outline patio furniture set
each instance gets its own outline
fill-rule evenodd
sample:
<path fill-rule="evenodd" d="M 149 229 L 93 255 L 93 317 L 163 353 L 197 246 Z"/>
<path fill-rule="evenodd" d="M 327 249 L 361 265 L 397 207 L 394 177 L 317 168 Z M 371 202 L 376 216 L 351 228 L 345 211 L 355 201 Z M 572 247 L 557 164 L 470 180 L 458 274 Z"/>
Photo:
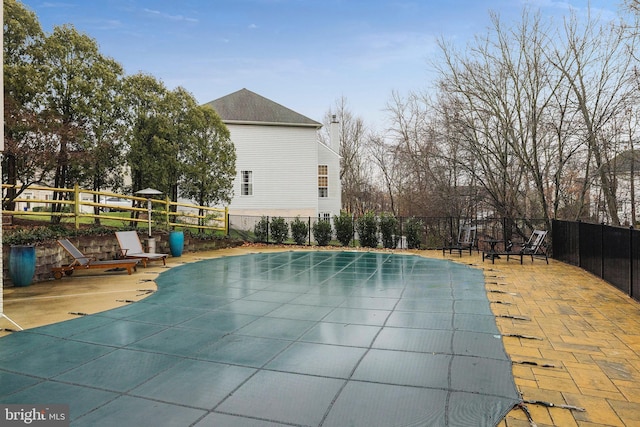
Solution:
<path fill-rule="evenodd" d="M 464 225 L 460 227 L 457 239 L 448 246 L 443 247 L 443 257 L 447 251 L 452 254 L 456 251 L 460 257 L 463 252 L 469 251 L 470 256 L 474 248 L 480 253 L 478 242 L 481 241 L 490 247 L 482 250 L 482 262 L 489 258 L 494 264 L 496 259 L 499 259 L 504 256 L 508 262 L 512 257 L 520 260 L 520 264 L 523 264 L 523 260 L 525 256 L 530 256 L 533 263 L 534 257 L 544 259 L 548 265 L 548 257 L 545 240 L 547 235 L 547 231 L 535 229 L 527 241 L 520 244 L 515 244 L 510 240 L 501 240 L 488 237 L 483 239 L 477 239 L 477 227 L 468 225 Z M 504 244 L 504 250 L 500 250 L 497 245 Z"/>

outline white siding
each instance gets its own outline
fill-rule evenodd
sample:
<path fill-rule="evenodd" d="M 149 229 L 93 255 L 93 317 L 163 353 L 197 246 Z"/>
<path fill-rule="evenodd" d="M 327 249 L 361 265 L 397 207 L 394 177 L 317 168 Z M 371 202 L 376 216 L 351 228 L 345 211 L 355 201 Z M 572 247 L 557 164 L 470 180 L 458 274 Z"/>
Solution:
<path fill-rule="evenodd" d="M 340 166 L 340 156 L 330 148 L 319 142 L 317 143 L 318 159 L 318 164 L 328 165 L 328 186 L 328 197 L 324 198 L 318 198 L 318 213 L 330 213 L 331 217 L 339 215 L 341 207 L 341 199 Z"/>
<path fill-rule="evenodd" d="M 318 162 L 317 133 L 315 128 L 303 127 L 268 126 L 227 124 L 237 153 L 236 178 L 234 182 L 234 197 L 229 207 L 230 213 L 234 215 L 247 215 L 314 216 L 317 211 L 317 168 Z M 253 196 L 241 196 L 241 171 L 253 171 Z"/>

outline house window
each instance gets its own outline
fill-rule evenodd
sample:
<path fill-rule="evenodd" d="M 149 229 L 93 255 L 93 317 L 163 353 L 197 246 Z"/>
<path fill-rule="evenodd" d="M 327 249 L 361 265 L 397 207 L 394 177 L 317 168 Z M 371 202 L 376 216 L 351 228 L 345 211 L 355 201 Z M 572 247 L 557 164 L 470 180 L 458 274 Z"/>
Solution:
<path fill-rule="evenodd" d="M 241 174 L 242 178 L 241 189 L 241 195 L 245 196 L 249 196 L 253 195 L 253 188 L 252 171 L 242 171 Z"/>
<path fill-rule="evenodd" d="M 318 165 L 318 197 L 324 198 L 328 197 L 328 165 Z"/>

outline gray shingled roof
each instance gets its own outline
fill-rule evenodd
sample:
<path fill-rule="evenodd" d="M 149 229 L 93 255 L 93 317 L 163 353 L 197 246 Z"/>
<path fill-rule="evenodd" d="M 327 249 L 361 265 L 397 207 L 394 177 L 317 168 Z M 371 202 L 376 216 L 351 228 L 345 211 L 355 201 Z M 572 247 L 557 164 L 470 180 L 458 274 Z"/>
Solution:
<path fill-rule="evenodd" d="M 238 123 L 284 125 L 318 127 L 322 126 L 321 123 L 315 121 L 277 103 L 244 88 L 243 89 L 209 102 L 205 105 L 211 106 L 220 116 L 225 123 Z"/>

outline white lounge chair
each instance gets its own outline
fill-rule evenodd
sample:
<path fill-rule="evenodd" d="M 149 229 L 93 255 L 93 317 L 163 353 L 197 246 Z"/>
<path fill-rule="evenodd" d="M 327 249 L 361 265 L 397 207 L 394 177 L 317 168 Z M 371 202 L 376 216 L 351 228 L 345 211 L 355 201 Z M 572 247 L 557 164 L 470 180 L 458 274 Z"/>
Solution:
<path fill-rule="evenodd" d="M 147 262 L 152 261 L 162 261 L 164 266 L 166 263 L 166 258 L 169 254 L 157 253 L 148 253 L 144 251 L 138 235 L 136 231 L 120 231 L 115 233 L 120 246 L 121 254 L 120 252 L 121 257 L 131 259 L 139 259 L 145 268 L 147 266 Z"/>

